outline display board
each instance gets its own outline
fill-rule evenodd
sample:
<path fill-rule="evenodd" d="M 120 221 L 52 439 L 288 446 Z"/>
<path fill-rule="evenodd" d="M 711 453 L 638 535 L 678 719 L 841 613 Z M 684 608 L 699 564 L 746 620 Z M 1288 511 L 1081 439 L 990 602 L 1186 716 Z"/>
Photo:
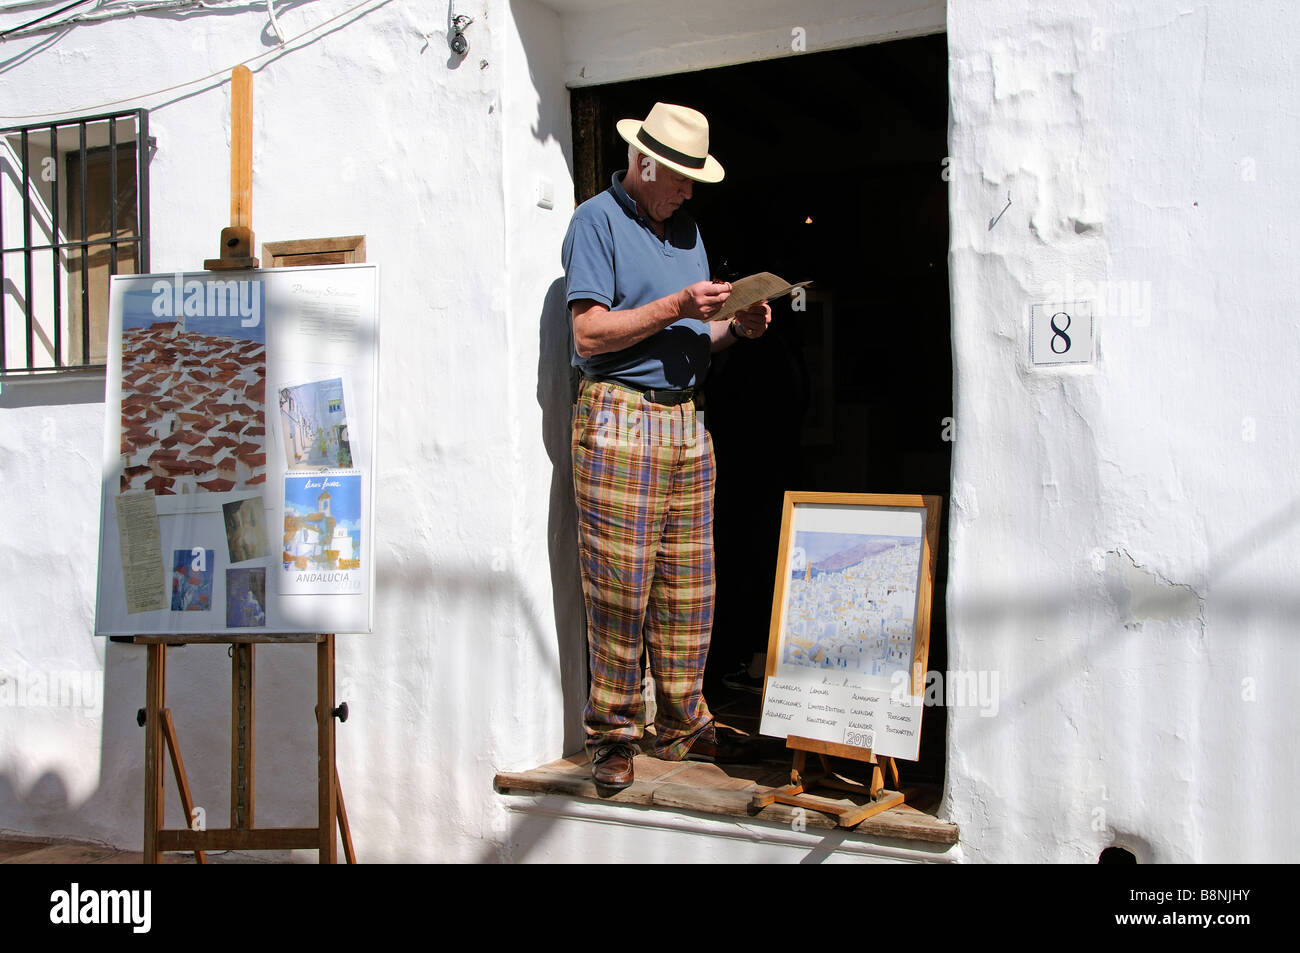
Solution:
<path fill-rule="evenodd" d="M 915 761 L 919 746 L 940 498 L 931 496 L 786 492 L 760 733 L 811 739 Z"/>
<path fill-rule="evenodd" d="M 378 341 L 377 266 L 343 265 L 258 271 L 117 276 L 111 282 L 96 633 L 102 635 L 367 632 L 372 628 L 374 584 L 373 493 Z"/>

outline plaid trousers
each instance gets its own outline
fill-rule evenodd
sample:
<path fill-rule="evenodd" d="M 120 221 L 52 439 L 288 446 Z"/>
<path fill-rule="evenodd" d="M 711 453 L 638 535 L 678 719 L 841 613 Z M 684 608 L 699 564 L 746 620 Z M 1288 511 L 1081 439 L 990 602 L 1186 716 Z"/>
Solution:
<path fill-rule="evenodd" d="M 584 717 L 587 750 L 613 742 L 638 742 L 642 712 L 640 657 L 645 646 L 656 689 L 655 755 L 665 760 L 680 761 L 696 737 L 711 726 L 712 718 L 701 692 L 712 624 L 714 599 L 713 526 L 714 459 L 712 442 L 693 403 L 662 407 L 617 384 L 584 380 L 574 412 L 572 449 L 581 569 L 588 624 L 590 691 Z"/>

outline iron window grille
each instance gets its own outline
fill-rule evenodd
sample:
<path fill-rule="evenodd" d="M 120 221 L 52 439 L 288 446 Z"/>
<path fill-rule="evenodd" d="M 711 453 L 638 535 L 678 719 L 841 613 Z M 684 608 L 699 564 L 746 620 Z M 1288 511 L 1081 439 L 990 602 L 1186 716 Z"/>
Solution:
<path fill-rule="evenodd" d="M 149 139 L 147 110 L 140 109 L 0 130 L 0 375 L 21 375 L 104 366 L 107 350 L 109 277 L 116 274 L 149 273 Z"/>

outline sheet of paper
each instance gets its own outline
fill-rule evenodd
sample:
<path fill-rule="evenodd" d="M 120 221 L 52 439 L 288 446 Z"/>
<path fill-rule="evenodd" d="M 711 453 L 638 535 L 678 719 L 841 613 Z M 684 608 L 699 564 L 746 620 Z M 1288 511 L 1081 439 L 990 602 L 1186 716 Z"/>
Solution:
<path fill-rule="evenodd" d="M 792 673 L 788 670 L 767 679 L 760 732 L 779 737 L 792 735 L 870 749 L 877 754 L 914 760 L 918 753 L 922 698 L 905 694 L 900 683 L 892 691 L 865 687 L 861 679 L 812 671 Z"/>
<path fill-rule="evenodd" d="M 334 283 L 306 279 L 293 283 L 287 290 L 282 306 L 285 317 L 281 330 L 282 338 L 277 344 L 286 353 L 294 353 L 302 360 L 329 365 L 349 366 L 356 360 L 359 352 L 364 345 L 366 290 L 344 279 Z"/>
<path fill-rule="evenodd" d="M 154 493 L 146 492 L 120 494 L 116 499 L 117 522 L 127 609 L 130 614 L 166 609 L 168 604 L 158 519 Z"/>
<path fill-rule="evenodd" d="M 731 283 L 731 293 L 720 311 L 711 318 L 712 322 L 728 320 L 736 313 L 762 301 L 773 301 L 797 289 L 811 285 L 811 280 L 791 284 L 773 273 L 761 272 L 740 279 Z"/>

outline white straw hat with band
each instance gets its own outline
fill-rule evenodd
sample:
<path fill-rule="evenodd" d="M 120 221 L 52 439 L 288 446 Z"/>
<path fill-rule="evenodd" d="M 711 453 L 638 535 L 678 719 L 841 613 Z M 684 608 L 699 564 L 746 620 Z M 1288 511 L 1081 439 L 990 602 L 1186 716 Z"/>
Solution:
<path fill-rule="evenodd" d="M 623 119 L 617 122 L 617 131 L 623 139 L 662 164 L 696 181 L 711 183 L 720 182 L 725 174 L 723 167 L 714 157 L 708 154 L 709 140 L 708 120 L 697 110 L 679 105 L 656 103 L 645 120 Z"/>

